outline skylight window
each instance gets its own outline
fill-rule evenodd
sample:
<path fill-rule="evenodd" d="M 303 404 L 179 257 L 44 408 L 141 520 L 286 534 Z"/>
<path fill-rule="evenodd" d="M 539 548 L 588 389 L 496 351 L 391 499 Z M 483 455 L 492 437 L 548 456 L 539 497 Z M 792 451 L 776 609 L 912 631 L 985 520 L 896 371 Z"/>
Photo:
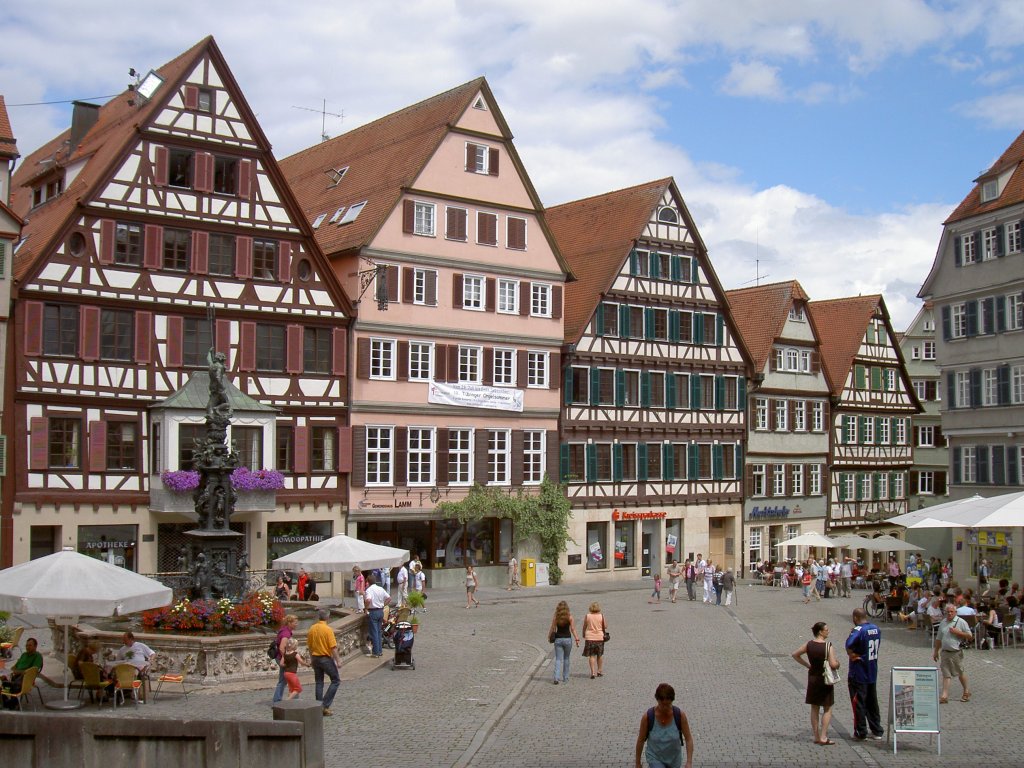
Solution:
<path fill-rule="evenodd" d="M 312 227 L 313 229 L 317 229 L 322 222 L 326 217 L 328 213 L 322 213 L 317 216 L 313 222 Z"/>
<path fill-rule="evenodd" d="M 349 209 L 338 223 L 339 226 L 354 222 L 366 204 L 367 201 L 363 201 L 349 207 Z"/>
<path fill-rule="evenodd" d="M 346 166 L 340 169 L 332 168 L 324 172 L 331 180 L 331 186 L 337 186 L 342 180 L 350 167 Z"/>
<path fill-rule="evenodd" d="M 330 218 L 329 223 L 336 223 L 340 218 L 345 209 L 345 206 L 340 206 Z"/>

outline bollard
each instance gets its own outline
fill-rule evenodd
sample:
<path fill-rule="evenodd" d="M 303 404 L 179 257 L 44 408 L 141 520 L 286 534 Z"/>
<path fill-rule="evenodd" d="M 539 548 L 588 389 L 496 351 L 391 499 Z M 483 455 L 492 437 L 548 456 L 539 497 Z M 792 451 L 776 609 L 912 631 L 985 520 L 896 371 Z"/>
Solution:
<path fill-rule="evenodd" d="M 291 721 L 300 722 L 303 727 L 303 768 L 324 768 L 323 716 L 321 703 L 314 700 L 283 700 L 273 705 L 273 720 L 278 721 Z"/>

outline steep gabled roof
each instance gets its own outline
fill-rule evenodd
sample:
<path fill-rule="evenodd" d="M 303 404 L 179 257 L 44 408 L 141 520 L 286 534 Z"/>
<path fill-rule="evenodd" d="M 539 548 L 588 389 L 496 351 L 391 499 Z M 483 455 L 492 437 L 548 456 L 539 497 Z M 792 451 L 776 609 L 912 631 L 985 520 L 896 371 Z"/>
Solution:
<path fill-rule="evenodd" d="M 17 149 L 15 137 L 12 128 L 7 111 L 4 97 L 0 94 L 0 157 L 7 158 L 16 158 L 20 156 Z"/>
<path fill-rule="evenodd" d="M 48 252 L 51 241 L 64 227 L 69 217 L 80 203 L 90 199 L 96 187 L 104 181 L 113 164 L 136 139 L 137 130 L 161 107 L 169 94 L 191 69 L 206 47 L 216 47 L 212 37 L 208 37 L 155 71 L 165 81 L 149 102 L 139 104 L 138 96 L 129 89 L 99 108 L 97 121 L 85 135 L 77 147 L 66 149 L 71 134 L 69 128 L 26 158 L 12 181 L 12 208 L 25 218 L 26 225 L 22 233 L 23 243 L 14 262 L 14 279 L 19 280 L 27 274 L 40 256 Z M 32 190 L 28 183 L 34 178 L 54 167 L 63 167 L 85 161 L 79 173 L 60 195 L 32 210 Z M 135 106 L 128 103 L 134 97 Z"/>
<path fill-rule="evenodd" d="M 945 225 L 977 215 L 1024 202 L 1024 136 L 1023 131 L 1010 145 L 992 167 L 979 177 L 971 191 L 947 219 Z M 985 203 L 981 203 L 981 190 L 984 182 L 1012 167 L 1016 167 L 1000 195 L 996 198 Z"/>
<path fill-rule="evenodd" d="M 781 282 L 727 291 L 726 295 L 734 322 L 753 360 L 755 374 L 763 370 L 771 353 L 774 342 L 782 333 L 794 300 L 807 302 L 809 298 L 797 280 Z M 811 317 L 809 317 L 814 335 L 818 336 Z"/>
<path fill-rule="evenodd" d="M 808 307 L 816 327 L 819 331 L 821 359 L 834 396 L 842 392 L 854 359 L 865 336 L 867 325 L 883 301 L 880 294 L 809 302 Z"/>
<path fill-rule="evenodd" d="M 642 235 L 656 207 L 672 183 L 671 177 L 555 206 L 546 211 L 546 220 L 560 250 L 577 279 L 566 285 L 564 338 L 569 344 L 578 341 L 603 294 L 609 290 L 635 243 Z M 692 234 L 700 246 L 699 237 L 691 224 Z"/>

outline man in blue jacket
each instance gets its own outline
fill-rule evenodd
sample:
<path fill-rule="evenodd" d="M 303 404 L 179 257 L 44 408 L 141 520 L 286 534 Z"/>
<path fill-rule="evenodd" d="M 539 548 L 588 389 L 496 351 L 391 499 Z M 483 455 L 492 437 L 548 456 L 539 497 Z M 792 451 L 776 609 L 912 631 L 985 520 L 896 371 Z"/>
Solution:
<path fill-rule="evenodd" d="M 854 740 L 863 741 L 869 737 L 874 740 L 883 740 L 884 732 L 881 722 L 876 690 L 878 666 L 878 656 L 881 637 L 879 628 L 869 621 L 865 612 L 860 608 L 853 610 L 852 617 L 854 625 L 845 644 L 849 659 L 848 685 L 854 717 Z"/>

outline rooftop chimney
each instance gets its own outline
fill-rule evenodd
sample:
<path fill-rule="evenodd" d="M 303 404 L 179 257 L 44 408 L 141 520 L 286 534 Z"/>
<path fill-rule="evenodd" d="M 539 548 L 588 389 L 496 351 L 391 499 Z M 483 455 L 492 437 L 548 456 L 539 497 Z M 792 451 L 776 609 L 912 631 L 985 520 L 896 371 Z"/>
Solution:
<path fill-rule="evenodd" d="M 99 105 L 74 100 L 70 138 L 70 152 L 74 151 L 91 128 L 95 125 L 98 120 Z"/>

